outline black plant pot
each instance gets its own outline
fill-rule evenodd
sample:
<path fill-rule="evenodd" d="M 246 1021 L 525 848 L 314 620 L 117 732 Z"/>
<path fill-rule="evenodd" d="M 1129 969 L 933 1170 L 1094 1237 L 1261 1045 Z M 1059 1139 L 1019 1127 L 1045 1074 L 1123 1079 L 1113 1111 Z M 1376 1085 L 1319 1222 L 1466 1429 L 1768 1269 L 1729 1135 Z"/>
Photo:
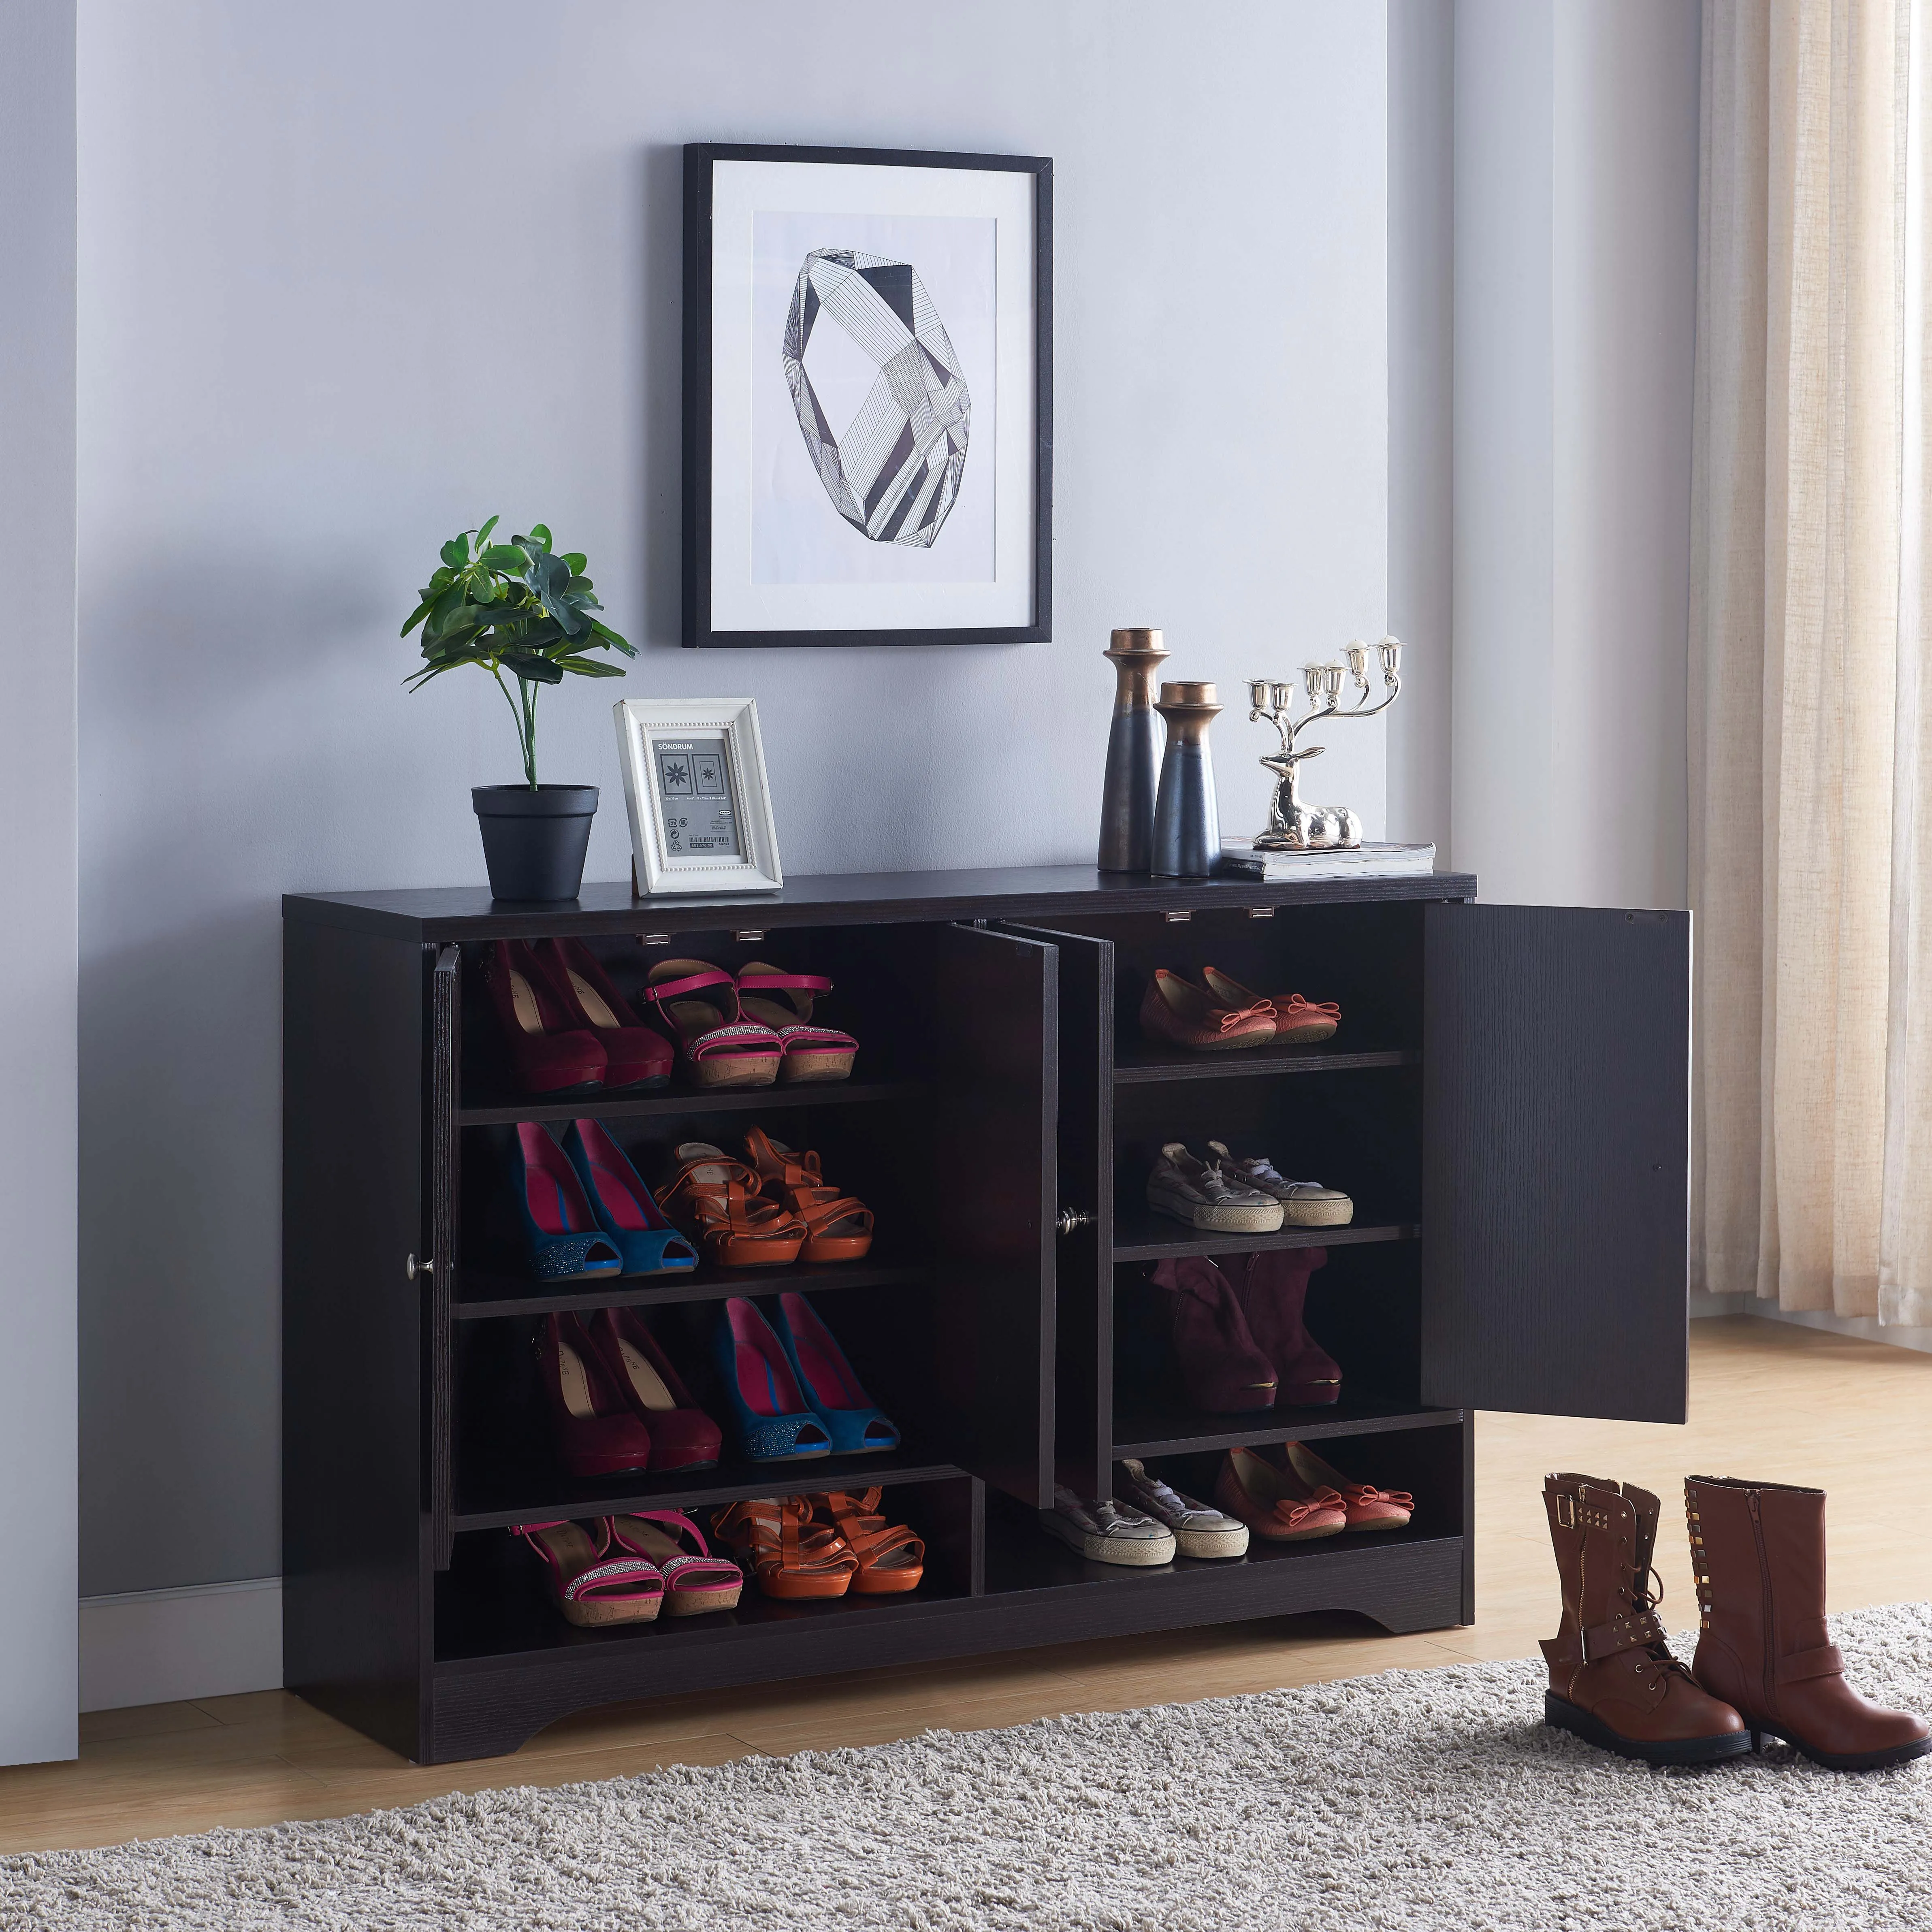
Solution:
<path fill-rule="evenodd" d="M 593 786 L 545 784 L 535 789 L 516 784 L 473 787 L 472 806 L 478 818 L 492 895 L 497 899 L 526 901 L 573 900 L 579 892 L 592 823 L 598 800 L 598 788 Z"/>

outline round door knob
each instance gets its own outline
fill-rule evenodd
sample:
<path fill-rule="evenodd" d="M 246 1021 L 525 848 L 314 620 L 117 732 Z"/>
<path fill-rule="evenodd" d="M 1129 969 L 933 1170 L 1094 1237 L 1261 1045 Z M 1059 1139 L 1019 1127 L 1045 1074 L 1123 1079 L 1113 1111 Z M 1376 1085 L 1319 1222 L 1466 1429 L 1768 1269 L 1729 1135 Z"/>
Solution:
<path fill-rule="evenodd" d="M 426 1258 L 418 1263 L 412 1252 L 406 1257 L 405 1274 L 407 1280 L 413 1282 L 419 1273 L 434 1274 L 435 1264 L 433 1258 Z"/>

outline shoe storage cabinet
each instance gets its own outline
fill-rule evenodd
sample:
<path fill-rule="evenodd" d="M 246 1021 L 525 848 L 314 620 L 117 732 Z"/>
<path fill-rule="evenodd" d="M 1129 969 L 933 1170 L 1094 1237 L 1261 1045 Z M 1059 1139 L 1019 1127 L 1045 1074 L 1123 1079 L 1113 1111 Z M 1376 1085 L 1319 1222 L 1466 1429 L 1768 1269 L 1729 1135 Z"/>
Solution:
<path fill-rule="evenodd" d="M 1286 885 L 1148 880 L 1073 868 L 795 879 L 781 894 L 680 901 L 593 886 L 566 907 L 518 908 L 467 890 L 297 896 L 285 900 L 284 1656 L 289 1688 L 422 1762 L 502 1754 L 568 1712 L 597 1703 L 1130 1632 L 1343 1609 L 1401 1632 L 1456 1625 L 1473 1615 L 1471 1411 L 1478 1407 L 1676 1421 L 1684 1414 L 1688 934 L 1685 914 L 1478 905 L 1470 876 Z M 538 1396 L 532 1349 L 547 1311 L 635 1304 L 721 1421 L 707 1336 L 722 1296 L 806 1289 L 904 1440 L 895 1452 L 773 1466 L 740 1460 L 731 1431 L 715 1469 L 584 1480 L 560 1468 Z M 504 1217 L 502 1141 L 516 1121 L 600 1118 L 652 1180 L 680 1140 L 736 1144 L 749 1124 L 822 1154 L 827 1174 L 874 1209 L 878 1234 L 863 1262 L 542 1288 L 521 1269 Z M 836 981 L 827 1017 L 862 1042 L 855 1076 L 844 1084 L 531 1100 L 514 1092 L 475 974 L 492 940 L 580 937 L 628 988 L 664 957 L 771 960 Z M 877 1483 L 928 1544 L 926 1580 L 908 1597 L 776 1604 L 748 1585 L 738 1611 L 597 1631 L 564 1623 L 510 1524 L 653 1506 L 707 1514 L 735 1498 Z M 1114 1462 L 1132 1455 L 1204 1496 L 1226 1447 L 1309 1438 L 1348 1474 L 1415 1494 L 1412 1526 L 1138 1571 L 1084 1562 L 1039 1528 L 1057 1481 L 1087 1496 L 1112 1492 Z M 1192 1412 L 1174 1391 L 1150 1267 L 1163 1256 L 1306 1244 L 1328 1250 L 1309 1298 L 1309 1328 L 1343 1367 L 1337 1404 L 1240 1416 Z M 1353 1196 L 1351 1226 L 1251 1238 L 1202 1235 L 1145 1209 L 1144 1178 L 1162 1141 L 1214 1138 Z M 1215 964 L 1251 987 L 1341 1003 L 1341 1031 L 1326 1046 L 1192 1054 L 1145 1042 L 1136 1016 L 1152 970 Z"/>

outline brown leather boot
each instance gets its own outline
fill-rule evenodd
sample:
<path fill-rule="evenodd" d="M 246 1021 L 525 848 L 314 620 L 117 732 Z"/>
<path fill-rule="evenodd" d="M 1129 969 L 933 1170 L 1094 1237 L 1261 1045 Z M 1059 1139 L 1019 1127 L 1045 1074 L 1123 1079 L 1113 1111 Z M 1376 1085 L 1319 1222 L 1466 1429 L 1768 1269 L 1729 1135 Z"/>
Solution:
<path fill-rule="evenodd" d="M 1694 1476 L 1685 1481 L 1686 1511 L 1703 1623 L 1693 1668 L 1698 1684 L 1736 1706 L 1750 1728 L 1754 1749 L 1767 1732 L 1782 1738 L 1817 1765 L 1856 1771 L 1895 1765 L 1932 1751 L 1932 1736 L 1922 1718 L 1872 1705 L 1850 1688 L 1826 1622 L 1825 1493 L 1817 1490 Z"/>
<path fill-rule="evenodd" d="M 1649 1586 L 1660 1504 L 1658 1498 L 1636 1487 L 1573 1474 L 1547 1477 L 1544 1497 L 1562 1583 L 1562 1615 L 1558 1634 L 1540 1644 L 1550 1671 L 1545 1720 L 1611 1751 L 1658 1765 L 1691 1765 L 1742 1755 L 1750 1749 L 1750 1735 L 1736 1710 L 1698 1688 L 1685 1666 L 1671 1655 Z"/>

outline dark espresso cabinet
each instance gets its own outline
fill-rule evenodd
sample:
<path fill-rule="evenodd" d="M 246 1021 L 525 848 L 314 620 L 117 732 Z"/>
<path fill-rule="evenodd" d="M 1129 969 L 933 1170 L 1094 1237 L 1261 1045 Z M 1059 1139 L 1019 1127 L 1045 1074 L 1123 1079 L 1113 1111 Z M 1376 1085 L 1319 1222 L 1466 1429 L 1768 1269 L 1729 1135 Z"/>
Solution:
<path fill-rule="evenodd" d="M 284 1306 L 284 1673 L 290 1688 L 422 1762 L 496 1754 L 584 1706 L 1115 1634 L 1342 1608 L 1402 1632 L 1454 1625 L 1472 1616 L 1470 1412 L 1476 1406 L 1676 1421 L 1684 1415 L 1688 915 L 1478 904 L 1471 876 L 1295 884 L 1152 881 L 1070 868 L 796 879 L 778 895 L 655 901 L 602 886 L 561 908 L 505 906 L 476 890 L 292 896 L 286 900 Z M 476 976 L 492 940 L 580 937 L 626 989 L 664 957 L 778 962 L 836 982 L 826 1016 L 862 1042 L 854 1077 L 844 1084 L 531 1100 L 514 1090 Z M 821 1154 L 827 1174 L 874 1210 L 877 1238 L 863 1261 L 544 1287 L 524 1272 L 506 1215 L 505 1146 L 517 1123 L 598 1118 L 653 1183 L 679 1142 L 736 1146 L 749 1125 Z M 736 1612 L 587 1631 L 562 1621 L 512 1524 L 653 1507 L 707 1514 L 736 1498 L 877 1484 L 927 1543 L 926 1581 L 909 1596 L 776 1604 L 748 1588 Z M 1411 1526 L 1140 1571 L 1084 1562 L 1039 1528 L 1055 1484 L 1106 1494 L 1118 1458 L 1143 1457 L 1179 1487 L 1205 1495 L 1226 1447 L 1298 1440 L 1418 1503 Z M 1192 1412 L 1173 1379 L 1150 1268 L 1166 1256 L 1318 1245 L 1307 1322 L 1344 1372 L 1338 1403 L 1240 1416 Z M 635 1305 L 727 1432 L 716 1468 L 584 1480 L 559 1465 L 533 1369 L 536 1337 L 550 1311 Z M 804 1289 L 904 1439 L 894 1452 L 771 1466 L 742 1462 L 708 1366 L 721 1300 Z M 1164 1140 L 1252 1148 L 1354 1197 L 1351 1226 L 1250 1238 L 1201 1234 L 1144 1208 L 1144 1175 Z M 1202 1056 L 1150 1045 L 1136 1021 L 1150 974 L 1214 965 L 1254 988 L 1340 1001 L 1343 1024 L 1332 1042 Z"/>

